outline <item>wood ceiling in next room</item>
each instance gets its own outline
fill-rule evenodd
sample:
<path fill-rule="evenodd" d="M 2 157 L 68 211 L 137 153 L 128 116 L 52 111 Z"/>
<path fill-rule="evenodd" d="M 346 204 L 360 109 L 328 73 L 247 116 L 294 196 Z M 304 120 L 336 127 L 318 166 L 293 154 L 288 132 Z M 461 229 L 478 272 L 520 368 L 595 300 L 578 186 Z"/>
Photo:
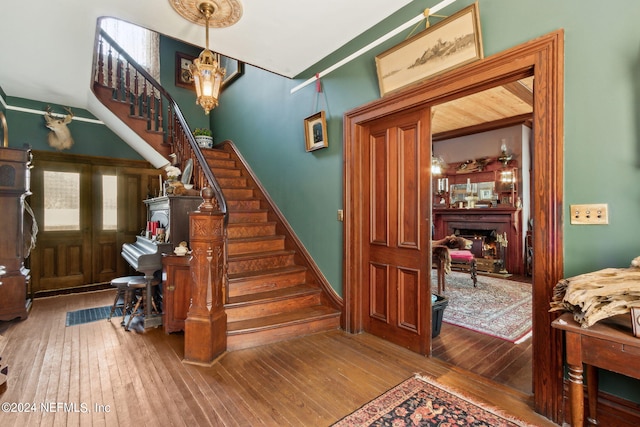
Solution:
<path fill-rule="evenodd" d="M 533 76 L 489 89 L 434 106 L 433 110 L 432 131 L 434 141 L 486 131 L 520 123 L 530 123 L 533 112 Z"/>

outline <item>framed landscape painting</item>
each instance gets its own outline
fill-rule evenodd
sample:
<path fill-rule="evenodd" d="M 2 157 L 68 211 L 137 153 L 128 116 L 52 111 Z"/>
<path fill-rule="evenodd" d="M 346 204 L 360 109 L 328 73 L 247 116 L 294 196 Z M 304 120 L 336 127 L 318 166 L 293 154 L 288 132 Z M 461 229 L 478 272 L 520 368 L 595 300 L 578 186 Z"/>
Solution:
<path fill-rule="evenodd" d="M 478 7 L 476 2 L 398 45 L 375 57 L 381 97 L 385 95 L 449 70 L 483 58 L 483 52 Z"/>

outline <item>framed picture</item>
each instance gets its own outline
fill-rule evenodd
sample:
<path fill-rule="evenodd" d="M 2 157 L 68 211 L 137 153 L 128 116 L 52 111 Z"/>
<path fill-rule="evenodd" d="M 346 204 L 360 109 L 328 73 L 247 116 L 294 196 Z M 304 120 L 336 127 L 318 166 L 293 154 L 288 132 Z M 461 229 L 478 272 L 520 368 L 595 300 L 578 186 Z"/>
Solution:
<path fill-rule="evenodd" d="M 304 119 L 304 123 L 306 146 L 306 151 L 308 152 L 323 148 L 328 147 L 327 132 L 326 120 L 324 110 L 317 113 Z"/>
<path fill-rule="evenodd" d="M 229 85 L 243 74 L 244 70 L 244 63 L 234 59 L 221 55 L 220 60 L 220 66 L 226 69 L 225 76 L 220 89 L 223 89 Z"/>
<path fill-rule="evenodd" d="M 188 89 L 195 91 L 194 80 L 190 68 L 193 63 L 193 60 L 197 57 L 178 52 L 176 52 L 175 67 L 176 67 L 175 74 L 175 84 L 176 86 Z"/>
<path fill-rule="evenodd" d="M 175 85 L 179 87 L 190 89 L 195 91 L 194 80 L 190 68 L 193 63 L 193 60 L 197 57 L 178 52 L 176 52 L 176 64 Z M 221 86 L 221 90 L 229 85 L 243 74 L 245 64 L 235 59 L 220 55 L 220 66 L 226 70 L 225 76 Z"/>
<path fill-rule="evenodd" d="M 476 2 L 398 45 L 375 57 L 381 97 L 385 95 L 449 70 L 483 58 L 483 52 L 478 7 Z"/>

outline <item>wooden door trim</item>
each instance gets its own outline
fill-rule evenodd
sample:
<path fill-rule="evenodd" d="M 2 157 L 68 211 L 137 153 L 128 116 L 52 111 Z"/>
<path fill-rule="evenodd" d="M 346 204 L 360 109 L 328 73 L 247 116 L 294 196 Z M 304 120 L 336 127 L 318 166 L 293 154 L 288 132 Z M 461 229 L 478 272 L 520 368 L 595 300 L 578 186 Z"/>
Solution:
<path fill-rule="evenodd" d="M 533 384 L 535 411 L 560 424 L 562 418 L 562 336 L 551 328 L 550 323 L 556 316 L 547 311 L 554 285 L 562 278 L 564 269 L 562 225 L 563 181 L 563 87 L 564 30 L 554 32 L 432 79 L 422 84 L 353 109 L 344 115 L 344 207 L 345 211 L 344 240 L 345 265 L 344 270 L 344 329 L 350 332 L 362 332 L 363 320 L 361 259 L 363 254 L 363 233 L 359 226 L 364 211 L 359 195 L 362 187 L 360 145 L 367 122 L 391 114 L 419 106 L 431 106 L 513 80 L 534 75 L 534 143 L 532 195 L 532 207 L 536 216 L 535 232 L 533 236 L 534 258 L 533 277 Z"/>

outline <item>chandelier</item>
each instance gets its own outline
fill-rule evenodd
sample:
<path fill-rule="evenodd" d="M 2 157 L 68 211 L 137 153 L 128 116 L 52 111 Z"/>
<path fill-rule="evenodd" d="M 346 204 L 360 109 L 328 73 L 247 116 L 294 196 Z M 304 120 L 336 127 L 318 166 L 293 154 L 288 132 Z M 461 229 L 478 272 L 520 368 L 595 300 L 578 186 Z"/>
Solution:
<path fill-rule="evenodd" d="M 226 70 L 220 66 L 220 55 L 211 51 L 209 47 L 209 28 L 210 24 L 215 27 L 225 27 L 235 24 L 242 15 L 242 7 L 238 0 L 202 0 L 196 7 L 195 0 L 170 0 L 173 7 L 180 15 L 192 22 L 201 24 L 203 19 L 206 30 L 205 48 L 193 62 L 190 68 L 194 81 L 197 96 L 196 103 L 200 105 L 207 114 L 219 104 L 219 96 L 222 83 Z"/>
<path fill-rule="evenodd" d="M 196 103 L 202 106 L 206 114 L 209 114 L 210 110 L 217 106 L 221 84 L 225 74 L 226 70 L 220 67 L 220 55 L 209 50 L 209 21 L 215 10 L 213 4 L 204 2 L 198 6 L 200 12 L 205 16 L 206 30 L 206 43 L 205 48 L 193 62 L 191 68 L 197 95 Z"/>

